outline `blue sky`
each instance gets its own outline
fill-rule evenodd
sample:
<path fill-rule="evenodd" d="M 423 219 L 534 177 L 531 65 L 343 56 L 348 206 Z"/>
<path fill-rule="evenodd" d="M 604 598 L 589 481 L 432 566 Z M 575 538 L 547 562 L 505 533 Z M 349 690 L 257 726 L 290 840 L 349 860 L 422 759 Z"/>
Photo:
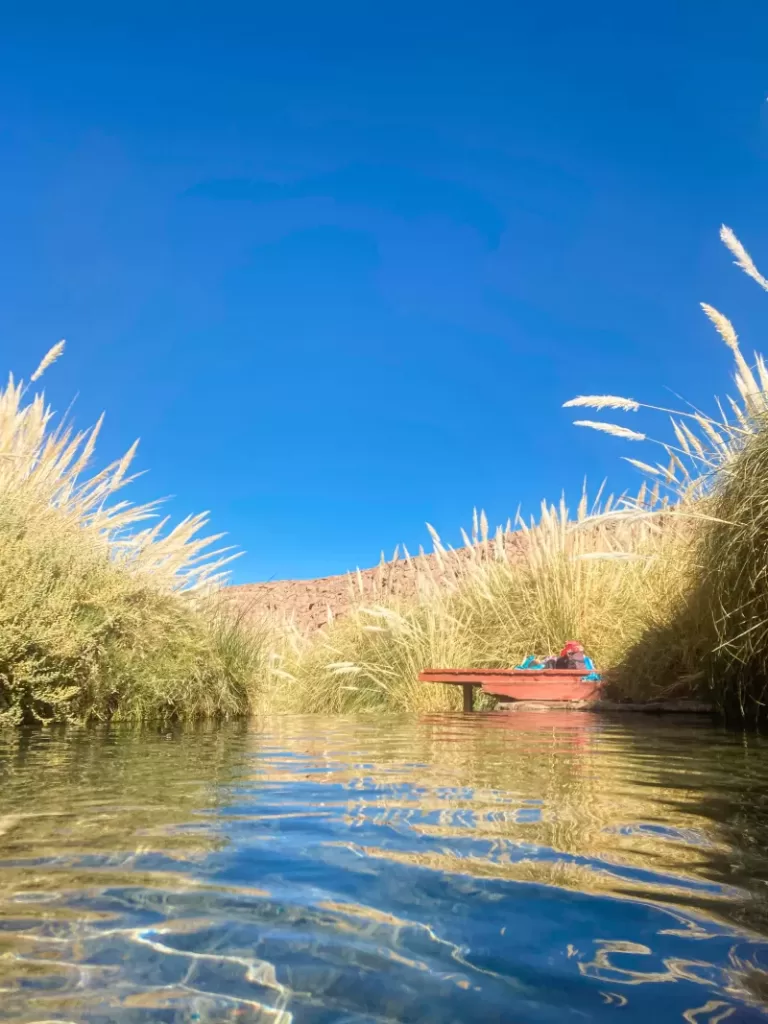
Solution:
<path fill-rule="evenodd" d="M 642 4 L 292 4 L 34 5 L 4 12 L 0 46 L 0 366 L 27 375 L 50 345 L 65 336 L 69 351 L 45 379 L 50 401 L 85 426 L 107 410 L 101 458 L 114 457 L 140 436 L 139 466 L 150 471 L 133 488 L 137 499 L 169 494 L 173 515 L 210 508 L 215 526 L 248 551 L 235 570 L 236 581 L 329 574 L 375 563 L 381 550 L 427 543 L 426 520 L 452 543 L 478 504 L 494 523 L 564 489 L 576 500 L 584 475 L 596 486 L 606 475 L 617 490 L 638 482 L 620 455 L 644 456 L 623 442 L 576 429 L 561 402 L 575 394 L 608 392 L 668 403 L 667 387 L 702 405 L 727 389 L 730 363 L 697 304 L 706 299 L 733 317 L 747 350 L 763 345 L 768 299 L 734 268 L 716 236 L 721 221 L 731 225 L 764 269 L 768 264 L 768 8 L 758 2 Z"/>

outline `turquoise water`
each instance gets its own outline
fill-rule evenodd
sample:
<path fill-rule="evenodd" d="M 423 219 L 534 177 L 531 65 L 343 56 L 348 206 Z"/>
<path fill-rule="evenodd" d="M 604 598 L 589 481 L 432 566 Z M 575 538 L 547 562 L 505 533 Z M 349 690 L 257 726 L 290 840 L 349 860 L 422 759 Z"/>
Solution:
<path fill-rule="evenodd" d="M 667 1022 L 763 1021 L 768 981 L 768 742 L 726 732 L 707 723 L 627 715 L 613 720 L 581 713 L 265 719 L 253 725 L 150 734 L 119 730 L 0 735 L 0 1018 L 3 1022 L 306 1022 Z"/>

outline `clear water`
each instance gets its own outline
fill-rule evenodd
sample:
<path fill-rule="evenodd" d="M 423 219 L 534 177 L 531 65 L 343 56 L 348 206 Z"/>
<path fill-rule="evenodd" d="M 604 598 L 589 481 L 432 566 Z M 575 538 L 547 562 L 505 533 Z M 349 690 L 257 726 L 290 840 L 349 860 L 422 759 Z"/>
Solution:
<path fill-rule="evenodd" d="M 629 716 L 614 721 L 581 713 L 466 716 L 268 719 L 253 725 L 155 734 L 112 731 L 0 735 L 0 1021 L 29 1022 L 344 1022 L 690 1022 L 697 1024 L 764 1020 L 768 988 L 768 741 L 721 731 L 708 723 Z"/>

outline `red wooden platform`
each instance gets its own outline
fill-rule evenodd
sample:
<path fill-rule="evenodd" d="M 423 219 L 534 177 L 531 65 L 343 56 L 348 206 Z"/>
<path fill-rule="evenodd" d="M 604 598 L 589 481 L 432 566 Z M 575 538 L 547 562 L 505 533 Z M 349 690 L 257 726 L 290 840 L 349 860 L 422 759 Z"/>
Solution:
<path fill-rule="evenodd" d="M 590 670 L 556 669 L 527 670 L 511 669 L 427 669 L 419 673 L 418 680 L 423 682 L 459 685 L 463 686 L 464 710 L 471 711 L 473 707 L 473 688 L 479 686 L 483 691 L 507 700 L 566 702 L 598 699 L 601 692 L 601 682 L 585 681 L 584 677 L 590 674 Z"/>

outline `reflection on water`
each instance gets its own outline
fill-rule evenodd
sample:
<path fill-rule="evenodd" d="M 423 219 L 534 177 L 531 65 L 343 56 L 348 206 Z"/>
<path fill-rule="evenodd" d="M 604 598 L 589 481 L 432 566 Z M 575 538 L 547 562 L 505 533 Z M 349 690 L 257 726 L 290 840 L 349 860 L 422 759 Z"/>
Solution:
<path fill-rule="evenodd" d="M 168 736 L 114 731 L 0 735 L 0 1021 L 93 1024 L 148 1022 L 440 1022 L 688 1021 L 692 1024 L 765 1020 L 768 995 L 768 743 L 695 722 L 531 713 L 463 716 L 268 719 L 251 726 L 182 731 Z"/>

